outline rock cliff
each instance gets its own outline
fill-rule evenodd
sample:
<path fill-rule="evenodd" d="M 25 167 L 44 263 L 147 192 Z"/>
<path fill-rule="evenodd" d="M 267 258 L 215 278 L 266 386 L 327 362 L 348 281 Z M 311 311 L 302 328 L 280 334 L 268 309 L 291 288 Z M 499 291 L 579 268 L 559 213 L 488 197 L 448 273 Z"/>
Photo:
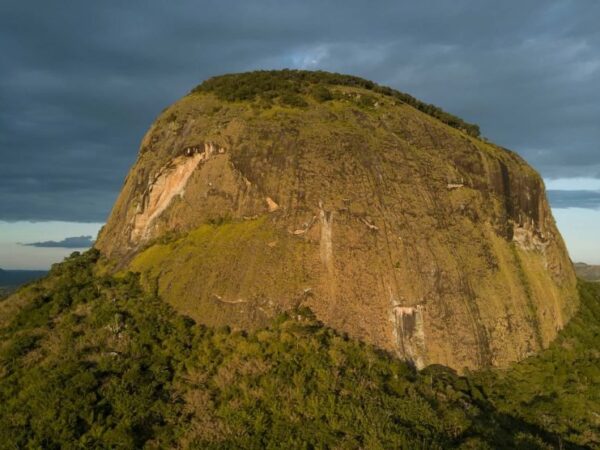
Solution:
<path fill-rule="evenodd" d="M 473 126 L 405 95 L 360 79 L 321 73 L 284 71 L 242 74 L 211 79 L 162 112 L 143 139 L 139 154 L 96 246 L 117 267 L 139 271 L 148 289 L 156 289 L 170 304 L 201 323 L 246 328 L 258 327 L 278 313 L 300 305 L 309 306 L 323 323 L 411 360 L 419 368 L 435 362 L 459 369 L 506 365 L 546 347 L 577 309 L 576 279 L 566 249 L 555 225 L 540 176 L 515 153 L 474 137 Z"/>

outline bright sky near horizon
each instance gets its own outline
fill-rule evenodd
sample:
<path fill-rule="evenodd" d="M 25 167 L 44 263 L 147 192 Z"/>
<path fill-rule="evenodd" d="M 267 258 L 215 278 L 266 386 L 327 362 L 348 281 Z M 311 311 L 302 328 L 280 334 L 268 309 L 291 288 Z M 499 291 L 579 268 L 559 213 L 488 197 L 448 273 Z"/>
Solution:
<path fill-rule="evenodd" d="M 47 241 L 59 242 L 68 237 L 86 235 L 95 238 L 102 224 L 98 223 L 86 223 L 55 221 L 33 222 L 22 221 L 12 222 L 0 221 L 0 269 L 23 269 L 32 270 L 39 269 L 46 270 L 54 263 L 59 262 L 74 251 L 82 251 L 80 248 L 42 247 L 22 245 Z"/>
<path fill-rule="evenodd" d="M 403 91 L 481 126 L 483 136 L 518 153 L 544 176 L 555 217 L 573 260 L 600 264 L 600 29 L 600 2 L 596 0 L 479 0 L 403 2 L 382 0 L 376 4 L 362 0 L 204 1 L 87 2 L 64 0 L 60 5 L 40 0 L 3 0 L 0 4 L 0 198 L 0 268 L 45 268 L 71 252 L 90 235 L 94 237 L 108 213 L 137 154 L 139 141 L 158 113 L 207 77 L 224 73 L 261 69 L 295 68 L 334 71 L 360 76 Z M 18 243 L 39 243 L 29 247 Z"/>

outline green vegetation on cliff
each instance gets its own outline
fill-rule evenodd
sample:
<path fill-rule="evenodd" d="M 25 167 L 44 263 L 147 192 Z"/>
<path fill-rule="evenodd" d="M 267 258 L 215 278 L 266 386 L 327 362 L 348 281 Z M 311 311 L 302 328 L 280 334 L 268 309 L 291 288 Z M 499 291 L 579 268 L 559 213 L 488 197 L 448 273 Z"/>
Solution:
<path fill-rule="evenodd" d="M 135 257 L 130 266 L 133 271 L 141 273 L 142 285 L 155 290 L 161 298 L 173 306 L 178 312 L 188 315 L 200 323 L 215 326 L 229 325 L 234 319 L 238 328 L 251 329 L 267 325 L 272 317 L 279 311 L 264 298 L 267 291 L 270 298 L 283 298 L 287 292 L 303 292 L 300 254 L 305 250 L 306 244 L 290 238 L 289 234 L 278 231 L 263 216 L 252 220 L 238 221 L 227 221 L 217 224 L 206 224 L 186 234 L 155 245 L 151 245 Z M 239 293 L 241 289 L 253 294 L 244 299 Z M 294 307 L 291 303 L 280 309 L 288 309 Z M 302 298 L 300 293 L 294 304 L 298 303 Z"/>
<path fill-rule="evenodd" d="M 211 78 L 194 88 L 192 92 L 212 92 L 222 100 L 231 101 L 238 101 L 243 100 L 250 101 L 258 99 L 267 104 L 278 98 L 282 104 L 291 106 L 302 107 L 308 105 L 303 97 L 308 96 L 318 101 L 325 101 L 333 99 L 335 95 L 327 88 L 335 86 L 346 86 L 360 88 L 390 97 L 401 103 L 405 103 L 455 128 L 460 129 L 477 138 L 480 134 L 479 125 L 468 123 L 434 105 L 425 103 L 409 95 L 388 87 L 382 86 L 368 80 L 354 76 L 320 71 L 285 70 L 259 71 L 218 76 Z M 360 100 L 366 105 L 372 105 L 376 100 L 363 95 Z"/>
<path fill-rule="evenodd" d="M 204 327 L 177 313 L 157 297 L 142 291 L 137 275 L 128 273 L 119 277 L 102 275 L 98 252 L 92 250 L 53 267 L 49 277 L 0 302 L 0 448 L 411 448 L 572 448 L 600 446 L 597 411 L 600 392 L 600 374 L 596 362 L 600 351 L 600 287 L 581 283 L 582 309 L 547 351 L 504 370 L 459 377 L 451 370 L 436 365 L 417 373 L 408 365 L 372 347 L 339 334 L 317 322 L 309 310 L 299 310 L 278 317 L 268 327 L 249 333 Z"/>
<path fill-rule="evenodd" d="M 521 418 L 578 443 L 599 446 L 600 438 L 600 285 L 581 281 L 579 288 L 581 303 L 579 311 L 548 349 L 513 366 L 508 370 L 500 370 L 481 372 L 475 376 L 477 383 L 485 387 L 485 392 L 501 411 Z"/>

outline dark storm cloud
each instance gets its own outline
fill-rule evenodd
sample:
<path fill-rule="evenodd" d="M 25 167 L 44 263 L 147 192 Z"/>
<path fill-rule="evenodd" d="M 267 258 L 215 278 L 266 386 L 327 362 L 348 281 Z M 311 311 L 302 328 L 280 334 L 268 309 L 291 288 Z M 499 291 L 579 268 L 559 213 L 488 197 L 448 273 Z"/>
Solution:
<path fill-rule="evenodd" d="M 90 248 L 93 244 L 92 236 L 88 236 L 68 237 L 60 241 L 47 241 L 30 243 L 20 244 L 22 245 L 43 248 L 56 248 L 79 249 Z"/>
<path fill-rule="evenodd" d="M 548 198 L 553 208 L 583 208 L 600 210 L 600 191 L 582 190 L 567 191 L 563 190 L 548 190 Z"/>
<path fill-rule="evenodd" d="M 0 6 L 0 158 L 0 219 L 104 221 L 135 156 L 139 140 L 157 113 L 208 76 L 225 72 L 284 67 L 316 68 L 356 74 L 403 90 L 481 125 L 484 134 L 500 144 L 517 150 L 547 177 L 600 176 L 600 29 L 595 21 L 600 15 L 600 4 L 594 0 L 520 1 L 497 2 L 474 0 L 408 2 L 326 1 L 242 1 L 166 2 L 154 1 L 54 2 L 5 0 Z"/>

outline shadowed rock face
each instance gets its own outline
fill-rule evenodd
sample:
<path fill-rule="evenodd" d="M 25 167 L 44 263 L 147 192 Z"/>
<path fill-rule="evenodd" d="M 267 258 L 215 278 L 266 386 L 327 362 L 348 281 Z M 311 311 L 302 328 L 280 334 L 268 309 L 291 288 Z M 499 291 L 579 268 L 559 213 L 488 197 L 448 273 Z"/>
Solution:
<path fill-rule="evenodd" d="M 139 158 L 130 172 L 108 222 L 95 245 L 117 264 L 141 272 L 146 283 L 181 311 L 202 323 L 247 328 L 259 326 L 278 312 L 301 304 L 310 306 L 322 322 L 411 360 L 419 367 L 438 362 L 458 369 L 505 365 L 546 347 L 573 314 L 577 304 L 573 269 L 549 209 L 540 177 L 516 154 L 467 135 L 386 96 L 370 93 L 376 100 L 368 105 L 356 100 L 367 94 L 361 88 L 329 85 L 336 99 L 319 103 L 306 96 L 307 107 L 286 107 L 276 103 L 267 108 L 256 102 L 225 102 L 206 92 L 192 93 L 164 111 L 142 141 Z"/>

